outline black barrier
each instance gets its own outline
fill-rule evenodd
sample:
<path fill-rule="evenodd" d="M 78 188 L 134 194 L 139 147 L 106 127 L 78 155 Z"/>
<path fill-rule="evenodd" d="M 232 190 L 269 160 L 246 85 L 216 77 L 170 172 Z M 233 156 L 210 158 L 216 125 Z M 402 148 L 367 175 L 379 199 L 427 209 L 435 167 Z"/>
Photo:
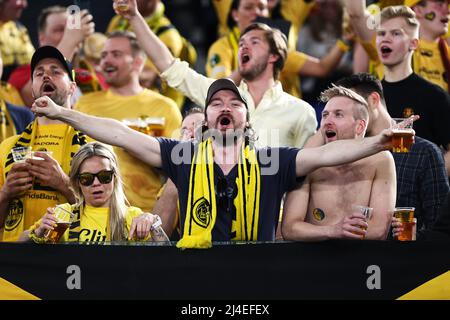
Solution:
<path fill-rule="evenodd" d="M 450 270 L 450 242 L 413 242 L 405 243 L 382 241 L 329 241 L 316 243 L 279 243 L 216 245 L 209 250 L 180 250 L 175 247 L 164 246 L 86 245 L 47 245 L 0 243 L 0 277 L 41 299 L 173 299 L 206 300 L 213 299 L 238 300 L 347 299 L 395 299 L 424 283 Z"/>

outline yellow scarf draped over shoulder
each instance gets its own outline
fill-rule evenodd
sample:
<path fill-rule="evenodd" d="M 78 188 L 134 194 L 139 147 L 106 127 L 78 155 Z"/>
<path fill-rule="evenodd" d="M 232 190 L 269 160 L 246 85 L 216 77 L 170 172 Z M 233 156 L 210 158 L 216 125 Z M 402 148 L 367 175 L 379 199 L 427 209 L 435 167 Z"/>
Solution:
<path fill-rule="evenodd" d="M 69 175 L 71 164 L 72 158 L 81 146 L 87 143 L 87 136 L 83 133 L 76 130 L 72 126 L 67 126 L 66 138 L 64 142 L 63 151 L 63 160 L 61 164 L 60 164 L 65 173 Z M 18 147 L 26 147 L 34 145 L 34 140 L 37 134 L 38 126 L 37 119 L 28 125 L 21 134 L 13 148 Z M 9 152 L 6 159 L 5 168 L 5 175 L 10 171 L 14 161 L 12 156 L 12 152 Z"/>
<path fill-rule="evenodd" d="M 197 145 L 198 147 L 193 157 L 190 174 L 189 189 L 183 237 L 176 245 L 180 248 L 210 248 L 212 245 L 212 231 L 214 227 L 217 215 L 217 206 L 214 180 L 214 159 L 211 138 Z M 243 144 L 238 164 L 238 175 L 236 182 L 238 191 L 234 203 L 236 210 L 236 219 L 232 223 L 232 231 L 237 235 L 231 240 L 256 241 L 258 236 L 259 209 L 260 197 L 260 170 L 256 154 L 255 149 Z"/>

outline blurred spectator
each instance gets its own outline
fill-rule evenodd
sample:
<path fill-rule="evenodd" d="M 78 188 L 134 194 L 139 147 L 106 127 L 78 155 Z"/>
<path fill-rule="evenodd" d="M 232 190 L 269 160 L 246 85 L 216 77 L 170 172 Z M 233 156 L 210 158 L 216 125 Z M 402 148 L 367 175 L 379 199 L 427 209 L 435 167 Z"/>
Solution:
<path fill-rule="evenodd" d="M 325 57 L 330 51 L 339 39 L 345 34 L 349 35 L 353 34 L 353 30 L 343 20 L 344 12 L 338 0 L 326 0 L 328 1 L 319 0 L 316 4 L 307 19 L 304 26 L 301 29 L 297 46 L 298 50 L 308 55 L 315 57 Z M 302 90 L 303 98 L 314 106 L 320 119 L 321 110 L 317 108 L 324 105 L 320 104 L 317 98 L 331 83 L 344 76 L 352 74 L 352 56 L 347 52 L 342 58 L 339 65 L 324 78 L 320 79 L 316 77 L 302 77 Z"/>
<path fill-rule="evenodd" d="M 189 62 L 192 66 L 195 64 L 196 56 L 195 50 L 189 42 L 183 37 L 180 34 L 176 28 L 164 14 L 165 8 L 163 3 L 159 0 L 137 0 L 138 9 L 151 29 L 164 43 L 169 49 L 174 56 Z M 160 81 L 157 71 L 150 59 L 145 65 L 145 71 L 141 82 L 145 87 L 155 89 L 164 95 L 174 100 L 181 110 L 184 103 L 184 97 L 181 93 L 170 87 L 165 83 Z M 109 33 L 116 30 L 129 30 L 133 31 L 127 19 L 117 15 L 111 21 L 108 27 L 107 32 Z"/>
<path fill-rule="evenodd" d="M 264 24 L 252 24 L 240 38 L 239 60 L 241 61 L 239 71 L 243 78 L 239 86 L 246 98 L 252 126 L 257 133 L 259 146 L 303 146 L 304 142 L 314 133 L 317 124 L 314 110 L 307 103 L 284 92 L 281 85 L 277 80 L 287 55 L 287 48 L 286 39 L 279 30 L 271 28 Z M 207 78 L 190 69 L 187 63 L 176 60 L 167 48 L 152 32 L 147 26 L 133 5 L 134 0 L 129 2 L 131 8 L 123 14 L 130 18 L 131 23 L 138 34 L 138 38 L 142 46 L 155 63 L 158 69 L 169 84 L 176 87 L 192 100 L 200 106 L 204 105 L 208 88 L 215 79 Z"/>
<path fill-rule="evenodd" d="M 34 115 L 29 109 L 19 106 L 14 106 L 11 102 L 15 103 L 14 96 L 20 101 L 20 97 L 16 91 L 11 87 L 7 85 L 2 82 L 0 86 L 0 142 L 4 141 L 7 138 L 17 134 L 20 134 L 30 122 L 34 119 Z M 3 68 L 1 53 L 0 54 L 0 79 L 2 74 Z"/>
<path fill-rule="evenodd" d="M 299 32 L 305 20 L 308 16 L 315 4 L 315 0 L 268 0 L 267 3 L 270 17 L 274 20 L 283 19 L 291 23 L 291 27 L 289 34 L 289 42 L 288 47 L 293 50 L 296 46 Z M 230 27 L 227 22 L 230 10 L 233 0 L 212 0 L 213 5 L 217 15 L 219 23 L 219 36 L 224 36 L 230 31 Z"/>
<path fill-rule="evenodd" d="M 76 109 L 87 114 L 111 118 L 119 120 L 130 119 L 145 121 L 146 118 L 157 118 L 161 123 L 158 135 L 171 137 L 173 133 L 181 124 L 181 113 L 173 100 L 140 86 L 139 81 L 139 76 L 144 64 L 145 54 L 140 47 L 133 33 L 126 31 L 115 31 L 109 35 L 101 54 L 100 66 L 109 87 L 108 91 L 101 91 L 83 95 L 75 106 Z M 141 208 L 146 211 L 152 211 L 158 192 L 163 184 L 163 177 L 159 171 L 149 166 L 122 149 L 114 148 L 118 157 L 124 183 L 125 193 L 131 205 Z"/>
<path fill-rule="evenodd" d="M 65 57 L 70 61 L 78 50 L 78 46 L 82 43 L 85 38 L 94 32 L 94 28 L 93 17 L 86 11 L 81 11 L 80 21 L 81 25 L 79 29 L 70 27 L 71 21 L 68 21 L 69 16 L 65 7 L 57 6 L 52 6 L 42 10 L 38 18 L 38 24 L 39 46 L 52 46 L 58 48 Z M 18 89 L 25 104 L 30 107 L 33 102 L 31 76 L 29 60 L 25 64 L 17 68 L 10 76 L 9 83 Z M 71 15 L 70 19 L 77 19 Z"/>
<path fill-rule="evenodd" d="M 76 58 L 76 65 L 79 67 L 76 71 L 76 76 L 77 84 L 83 93 L 93 92 L 103 90 L 107 90 L 108 86 L 101 71 L 100 63 L 101 53 L 106 42 L 107 38 L 104 34 L 96 32 L 86 38 L 83 43 L 82 50 Z"/>
<path fill-rule="evenodd" d="M 7 81 L 11 73 L 17 66 L 29 63 L 31 59 L 34 49 L 29 37 L 27 29 L 18 21 L 22 15 L 22 11 L 28 6 L 27 0 L 0 0 L 0 49 L 3 59 L 4 71 L 1 80 L 3 81 Z"/>
<path fill-rule="evenodd" d="M 234 0 L 229 15 L 228 20 L 231 30 L 228 35 L 221 38 L 214 43 L 209 49 L 206 70 L 208 76 L 214 78 L 219 78 L 231 76 L 235 81 L 239 81 L 238 64 L 238 47 L 240 34 L 252 23 L 263 17 L 268 17 L 268 11 L 267 0 Z M 340 41 L 327 55 L 320 60 L 314 57 L 295 51 L 295 44 L 289 52 L 283 69 L 280 75 L 280 81 L 285 92 L 297 97 L 301 97 L 299 74 L 320 77 L 325 76 L 336 67 L 344 53 L 350 48 Z M 262 20 L 271 26 L 276 27 L 271 20 Z"/>

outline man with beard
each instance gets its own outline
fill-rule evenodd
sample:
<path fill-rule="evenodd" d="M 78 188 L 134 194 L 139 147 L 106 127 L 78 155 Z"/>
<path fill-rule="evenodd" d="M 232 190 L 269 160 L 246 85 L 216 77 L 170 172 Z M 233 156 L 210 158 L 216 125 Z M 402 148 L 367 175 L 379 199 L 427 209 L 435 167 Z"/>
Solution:
<path fill-rule="evenodd" d="M 32 122 L 20 135 L 13 136 L 3 141 L 0 145 L 0 225 L 3 229 L 3 241 L 14 241 L 46 212 L 48 207 L 54 207 L 56 204 L 75 201 L 73 194 L 69 187 L 69 179 L 68 175 L 73 154 L 86 142 L 86 136 L 60 121 L 42 117 Z M 71 66 L 56 48 L 49 46 L 44 46 L 35 51 L 31 61 L 33 96 L 37 99 L 44 97 L 65 108 L 70 108 L 70 99 L 76 87 Z M 52 155 L 36 152 L 34 157 L 27 159 L 25 163 L 15 163 L 12 154 L 12 149 L 17 147 L 30 147 L 34 151 L 50 151 Z"/>
<path fill-rule="evenodd" d="M 393 211 L 395 207 L 396 193 L 396 183 L 395 164 L 392 156 L 389 152 L 385 151 L 357 161 L 339 166 L 319 168 L 308 175 L 305 181 L 300 188 L 287 194 L 283 212 L 282 233 L 285 240 L 316 241 L 340 238 L 357 239 L 385 240 L 388 234 Z M 322 117 L 320 131 L 326 144 L 339 140 L 348 139 L 360 140 L 364 137 L 369 121 L 368 104 L 361 96 L 346 88 L 334 86 L 322 93 L 321 100 L 327 103 L 322 113 Z M 355 213 L 356 206 L 363 206 L 373 208 L 371 217 L 363 220 L 359 213 Z"/>
<path fill-rule="evenodd" d="M 91 93 L 82 96 L 74 108 L 80 111 L 92 115 L 122 120 L 126 118 L 160 118 L 164 123 L 160 132 L 160 136 L 171 137 L 173 132 L 181 125 L 181 114 L 174 101 L 158 93 L 142 87 L 139 82 L 139 75 L 144 65 L 145 55 L 137 42 L 133 33 L 126 31 L 116 31 L 109 35 L 101 54 L 100 66 L 103 72 L 105 80 L 109 86 L 109 90 Z M 123 150 L 116 147 L 115 151 L 118 157 L 124 183 L 125 193 L 131 205 L 141 208 L 145 211 L 149 211 L 153 208 L 158 192 L 162 186 L 163 178 L 160 173 Z"/>
<path fill-rule="evenodd" d="M 301 178 L 319 168 L 349 163 L 391 148 L 392 131 L 389 129 L 374 137 L 357 140 L 352 139 L 333 142 L 318 148 L 301 149 L 289 148 L 255 148 L 252 143 L 254 138 L 250 129 L 247 102 L 244 96 L 230 79 L 220 79 L 213 82 L 208 89 L 205 101 L 205 132 L 200 143 L 183 142 L 161 138 L 157 139 L 134 131 L 116 120 L 89 116 L 79 112 L 60 107 L 47 97 L 43 97 L 35 101 L 31 110 L 37 115 L 61 120 L 85 132 L 99 141 L 124 148 L 133 155 L 149 165 L 163 169 L 177 187 L 179 192 L 182 237 L 177 246 L 184 248 L 209 248 L 213 241 L 274 241 L 279 214 L 281 200 L 284 193 L 294 188 L 298 182 L 297 177 Z M 355 218 L 364 218 L 361 213 Z"/>
<path fill-rule="evenodd" d="M 247 100 L 252 126 L 259 137 L 258 145 L 263 146 L 292 146 L 301 147 L 305 142 L 316 130 L 317 122 L 314 109 L 307 103 L 284 92 L 278 78 L 287 56 L 287 45 L 285 36 L 278 29 L 272 29 L 264 24 L 251 24 L 241 35 L 239 42 L 239 64 L 238 68 L 240 75 L 243 79 L 239 86 Z M 187 63 L 174 58 L 170 51 L 148 27 L 143 18 L 136 9 L 136 0 L 128 1 L 127 11 L 115 11 L 129 20 L 141 45 L 169 85 L 181 91 L 199 106 L 204 106 L 207 91 L 214 79 L 204 77 L 190 68 Z M 113 6 L 117 6 L 116 1 Z"/>
<path fill-rule="evenodd" d="M 58 48 L 65 57 L 70 61 L 79 48 L 80 44 L 90 35 L 94 32 L 94 28 L 93 17 L 85 10 L 81 11 L 79 16 L 80 28 L 73 28 L 67 22 L 69 16 L 66 8 L 61 6 L 52 6 L 43 9 L 38 17 L 38 36 L 39 46 L 52 46 Z M 32 89 L 30 59 L 28 59 L 26 63 L 16 68 L 11 74 L 8 81 L 16 90 L 18 90 L 23 101 L 22 105 L 30 106 L 34 101 L 32 94 Z"/>

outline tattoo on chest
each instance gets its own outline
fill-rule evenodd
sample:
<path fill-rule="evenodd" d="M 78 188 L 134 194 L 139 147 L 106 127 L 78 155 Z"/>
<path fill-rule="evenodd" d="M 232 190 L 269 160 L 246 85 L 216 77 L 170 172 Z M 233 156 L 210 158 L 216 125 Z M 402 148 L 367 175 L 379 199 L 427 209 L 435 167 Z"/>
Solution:
<path fill-rule="evenodd" d="M 325 214 L 323 210 L 319 208 L 314 208 L 312 213 L 313 213 L 314 218 L 319 221 L 321 221 L 325 218 Z"/>

